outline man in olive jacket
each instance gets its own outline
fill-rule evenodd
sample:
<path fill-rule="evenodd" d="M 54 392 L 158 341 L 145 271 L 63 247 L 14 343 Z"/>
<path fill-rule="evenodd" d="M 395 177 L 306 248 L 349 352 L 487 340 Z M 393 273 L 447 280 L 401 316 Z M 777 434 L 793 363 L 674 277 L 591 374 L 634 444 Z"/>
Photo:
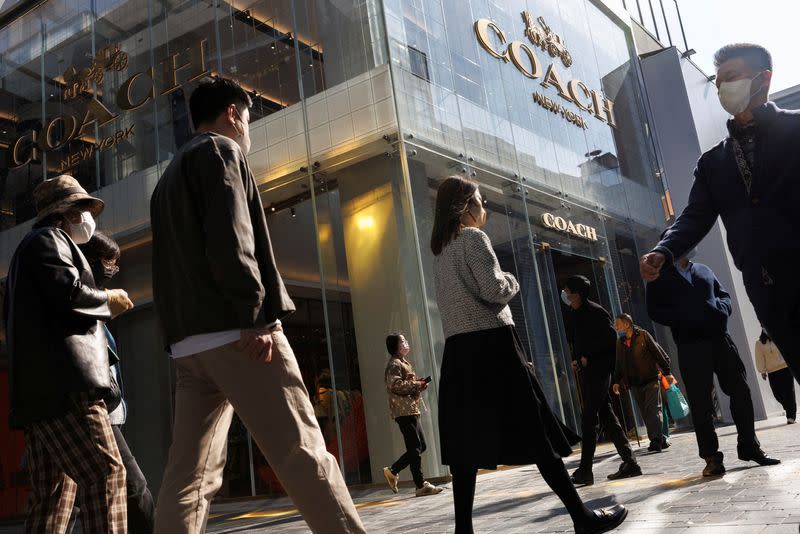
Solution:
<path fill-rule="evenodd" d="M 670 358 L 663 349 L 653 338 L 651 334 L 635 325 L 631 316 L 627 314 L 621 314 L 616 317 L 615 326 L 619 339 L 617 339 L 614 393 L 618 396 L 622 387 L 627 388 L 634 398 L 645 421 L 650 442 L 649 451 L 659 452 L 670 446 L 663 434 L 663 421 L 659 369 L 672 384 L 675 380 L 670 371 Z"/>
<path fill-rule="evenodd" d="M 10 426 L 24 431 L 32 488 L 25 532 L 62 532 L 66 530 L 77 493 L 82 493 L 83 532 L 94 534 L 124 533 L 127 525 L 125 471 L 109 420 L 105 399 L 110 400 L 111 389 L 108 348 L 102 322 L 134 306 L 123 290 L 103 290 L 96 287 L 91 268 L 78 246 L 91 239 L 95 226 L 94 218 L 102 212 L 104 203 L 90 196 L 72 176 L 60 176 L 40 184 L 33 193 L 37 216 L 34 227 L 20 243 L 10 263 L 4 309 L 9 356 L 10 402 Z"/>
<path fill-rule="evenodd" d="M 335 458 L 328 453 L 295 357 L 280 321 L 295 310 L 276 267 L 259 190 L 246 158 L 250 147 L 249 126 L 251 98 L 237 83 L 221 78 L 200 84 L 190 97 L 190 111 L 197 135 L 182 147 L 163 174 L 151 198 L 154 302 L 165 341 L 175 362 L 177 377 L 173 439 L 158 500 L 155 532 L 163 534 L 193 534 L 205 530 L 211 500 L 222 485 L 228 432 L 235 409 L 313 532 L 356 533 L 365 532 Z"/>

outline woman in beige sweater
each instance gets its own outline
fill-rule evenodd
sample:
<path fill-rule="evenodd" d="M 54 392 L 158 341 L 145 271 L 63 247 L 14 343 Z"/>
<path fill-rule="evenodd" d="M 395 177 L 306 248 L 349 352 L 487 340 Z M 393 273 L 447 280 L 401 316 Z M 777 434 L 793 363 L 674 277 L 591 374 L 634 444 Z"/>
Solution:
<path fill-rule="evenodd" d="M 785 410 L 788 424 L 795 424 L 797 408 L 795 393 L 794 378 L 777 347 L 767 333 L 763 329 L 761 335 L 755 346 L 756 366 L 763 379 L 768 380 L 774 396 Z"/>

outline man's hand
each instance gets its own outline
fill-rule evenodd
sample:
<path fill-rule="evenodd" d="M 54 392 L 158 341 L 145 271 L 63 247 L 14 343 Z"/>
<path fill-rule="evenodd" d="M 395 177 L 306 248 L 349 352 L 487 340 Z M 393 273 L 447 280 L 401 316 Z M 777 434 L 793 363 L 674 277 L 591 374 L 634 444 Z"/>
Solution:
<path fill-rule="evenodd" d="M 426 390 L 428 386 L 424 379 L 419 379 L 420 385 L 421 385 L 421 389 L 420 390 L 422 391 Z"/>
<path fill-rule="evenodd" d="M 648 282 L 654 281 L 659 277 L 661 269 L 666 261 L 664 254 L 657 252 L 652 252 L 642 256 L 640 263 L 640 273 L 643 279 Z"/>
<path fill-rule="evenodd" d="M 763 380 L 767 380 L 768 376 L 767 373 L 761 373 L 762 378 Z"/>
<path fill-rule="evenodd" d="M 107 289 L 106 291 L 108 298 L 108 303 L 112 314 L 112 318 L 114 318 L 126 311 L 133 308 L 134 304 L 130 299 L 126 291 L 121 289 Z"/>
<path fill-rule="evenodd" d="M 677 379 L 676 381 L 675 377 L 671 374 L 665 377 L 670 385 L 677 384 Z"/>
<path fill-rule="evenodd" d="M 618 384 L 613 384 L 612 387 L 613 392 L 615 395 L 619 395 L 620 393 L 620 385 Z"/>
<path fill-rule="evenodd" d="M 578 362 L 575 360 L 574 359 L 571 363 L 572 367 L 574 371 L 577 371 L 578 367 Z"/>
<path fill-rule="evenodd" d="M 273 341 L 271 328 L 262 328 L 245 329 L 241 330 L 241 336 L 240 340 L 235 347 L 251 359 L 270 363 L 272 358 L 272 349 Z"/>
<path fill-rule="evenodd" d="M 587 367 L 588 365 L 588 360 L 585 356 L 581 356 L 583 357 L 580 357 L 580 362 L 583 367 Z"/>

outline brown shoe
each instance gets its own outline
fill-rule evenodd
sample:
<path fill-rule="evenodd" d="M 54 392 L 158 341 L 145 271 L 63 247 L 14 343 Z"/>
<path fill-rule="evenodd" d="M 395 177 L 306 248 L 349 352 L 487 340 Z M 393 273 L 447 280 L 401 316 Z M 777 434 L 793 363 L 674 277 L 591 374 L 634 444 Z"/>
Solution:
<path fill-rule="evenodd" d="M 722 461 L 722 460 L 715 457 L 711 457 L 706 460 L 707 464 L 705 468 L 703 469 L 702 474 L 705 477 L 720 476 L 725 474 L 726 470 Z"/>

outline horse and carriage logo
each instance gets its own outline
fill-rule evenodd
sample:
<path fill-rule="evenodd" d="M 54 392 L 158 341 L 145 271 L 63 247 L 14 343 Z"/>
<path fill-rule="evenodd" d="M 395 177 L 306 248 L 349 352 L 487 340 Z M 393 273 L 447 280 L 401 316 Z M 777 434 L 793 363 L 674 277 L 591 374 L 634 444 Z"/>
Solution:
<path fill-rule="evenodd" d="M 118 43 L 99 49 L 94 56 L 89 67 L 78 69 L 73 65 L 64 72 L 63 77 L 66 85 L 64 89 L 64 100 L 77 98 L 80 94 L 91 91 L 90 82 L 97 84 L 102 84 L 106 71 L 122 71 L 128 66 L 128 54 L 122 51 Z"/>
<path fill-rule="evenodd" d="M 572 56 L 566 48 L 560 35 L 556 34 L 546 23 L 543 17 L 539 16 L 535 21 L 530 12 L 524 10 L 521 14 L 525 24 L 525 34 L 532 44 L 540 48 L 554 58 L 559 57 L 566 68 L 573 64 Z"/>

